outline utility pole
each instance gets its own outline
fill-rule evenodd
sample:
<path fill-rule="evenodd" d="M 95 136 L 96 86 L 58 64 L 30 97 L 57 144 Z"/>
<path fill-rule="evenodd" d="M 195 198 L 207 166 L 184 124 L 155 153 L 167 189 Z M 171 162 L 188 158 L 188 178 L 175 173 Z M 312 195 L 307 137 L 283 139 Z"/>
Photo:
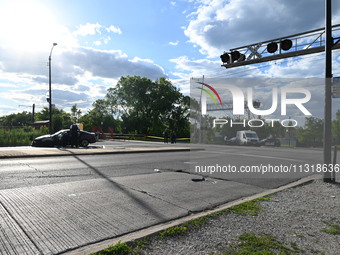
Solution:
<path fill-rule="evenodd" d="M 323 178 L 324 182 L 335 182 L 335 177 L 330 171 L 331 160 L 332 142 L 331 123 L 332 125 L 332 92 L 331 88 L 332 84 L 332 49 L 333 45 L 332 30 L 332 9 L 331 4 L 332 0 L 325 0 L 325 62 L 325 97 L 324 120 L 324 153 L 323 157 L 325 166 L 327 166 L 327 171 L 323 173 Z"/>
<path fill-rule="evenodd" d="M 35 104 L 33 104 L 32 107 L 32 123 L 34 123 L 35 119 Z"/>
<path fill-rule="evenodd" d="M 52 99 L 51 82 L 51 57 L 54 46 L 58 45 L 56 44 L 58 43 L 53 43 L 53 45 L 50 52 L 49 59 L 49 133 L 52 134 Z"/>

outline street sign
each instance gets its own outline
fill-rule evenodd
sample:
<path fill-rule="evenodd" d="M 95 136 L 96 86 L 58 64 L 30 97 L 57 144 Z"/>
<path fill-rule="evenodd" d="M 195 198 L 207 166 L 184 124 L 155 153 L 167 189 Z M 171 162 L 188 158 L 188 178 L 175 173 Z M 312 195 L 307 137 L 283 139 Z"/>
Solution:
<path fill-rule="evenodd" d="M 332 82 L 332 97 L 335 98 L 340 98 L 340 77 L 333 77 Z"/>

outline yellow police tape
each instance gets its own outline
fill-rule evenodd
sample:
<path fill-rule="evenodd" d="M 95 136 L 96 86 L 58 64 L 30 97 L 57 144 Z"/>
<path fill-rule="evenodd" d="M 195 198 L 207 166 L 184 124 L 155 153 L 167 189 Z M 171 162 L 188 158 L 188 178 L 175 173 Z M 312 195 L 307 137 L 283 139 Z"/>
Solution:
<path fill-rule="evenodd" d="M 164 137 L 150 136 L 146 136 L 146 138 L 161 139 L 162 139 L 163 141 Z M 190 138 L 176 138 L 176 140 L 190 140 Z"/>

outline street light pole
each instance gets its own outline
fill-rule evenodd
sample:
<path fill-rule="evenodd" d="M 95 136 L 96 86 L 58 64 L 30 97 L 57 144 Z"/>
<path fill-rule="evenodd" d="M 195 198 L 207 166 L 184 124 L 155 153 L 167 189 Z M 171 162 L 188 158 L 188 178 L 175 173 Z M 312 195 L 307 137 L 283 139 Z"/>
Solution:
<path fill-rule="evenodd" d="M 53 43 L 53 45 L 50 52 L 49 59 L 49 133 L 52 134 L 52 100 L 51 83 L 51 57 L 54 46 L 58 45 L 56 44 L 58 43 Z"/>

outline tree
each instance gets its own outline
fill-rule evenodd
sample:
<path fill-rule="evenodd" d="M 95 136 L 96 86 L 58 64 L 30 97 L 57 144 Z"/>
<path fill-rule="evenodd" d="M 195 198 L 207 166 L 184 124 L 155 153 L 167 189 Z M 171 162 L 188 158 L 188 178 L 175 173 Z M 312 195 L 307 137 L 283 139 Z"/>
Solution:
<path fill-rule="evenodd" d="M 0 120 L 0 125 L 4 127 L 18 127 L 27 126 L 31 124 L 32 122 L 32 114 L 28 112 L 24 111 L 21 113 L 15 113 L 5 116 L 3 116 Z"/>
<path fill-rule="evenodd" d="M 190 98 L 189 96 L 185 96 L 181 98 L 181 100 L 180 104 L 176 105 L 173 109 L 168 120 L 168 123 L 166 124 L 170 129 L 175 131 L 177 136 L 180 137 L 190 137 L 190 124 L 189 120 L 190 106 Z"/>
<path fill-rule="evenodd" d="M 136 76 L 129 76 L 125 77 L 121 77 L 115 88 L 110 88 L 106 96 L 108 106 L 110 110 L 118 112 L 122 119 L 125 132 L 145 134 L 161 135 L 166 127 L 178 128 L 182 130 L 184 119 L 179 116 L 184 116 L 187 109 L 185 98 L 176 87 L 172 85 L 170 81 L 165 78 L 160 78 L 154 82 L 147 78 Z"/>
<path fill-rule="evenodd" d="M 69 127 L 72 122 L 70 113 L 68 113 L 61 109 L 54 108 L 53 110 L 52 108 L 52 132 L 55 132 L 61 129 L 64 129 L 69 128 Z M 48 120 L 49 118 L 49 110 L 46 106 L 41 112 L 36 113 L 36 115 L 35 116 L 37 121 Z"/>
<path fill-rule="evenodd" d="M 323 141 L 323 120 L 318 118 L 312 117 L 307 117 L 306 120 L 304 128 L 298 128 L 297 131 L 297 138 L 299 145 L 308 146 L 321 146 Z"/>
<path fill-rule="evenodd" d="M 108 128 L 110 127 L 114 128 L 115 132 L 119 132 L 121 131 L 120 126 L 120 121 L 114 119 L 112 112 L 107 100 L 103 99 L 98 99 L 92 104 L 93 108 L 86 114 L 81 117 L 80 116 L 79 122 L 83 123 L 84 125 L 84 129 L 89 131 L 93 131 L 93 128 L 98 127 L 100 127 L 104 132 L 108 132 Z"/>
<path fill-rule="evenodd" d="M 74 122 L 78 122 L 80 117 L 81 117 L 82 112 L 81 111 L 78 107 L 77 109 L 77 104 L 76 104 L 72 106 L 71 109 L 71 118 L 72 118 Z"/>

